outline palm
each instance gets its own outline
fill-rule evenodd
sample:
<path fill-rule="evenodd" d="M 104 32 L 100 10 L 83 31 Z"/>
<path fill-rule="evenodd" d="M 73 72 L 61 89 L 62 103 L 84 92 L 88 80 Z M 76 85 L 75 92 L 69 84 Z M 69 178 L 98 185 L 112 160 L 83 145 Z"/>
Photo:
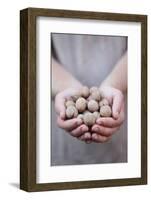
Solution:
<path fill-rule="evenodd" d="M 57 122 L 59 127 L 64 129 L 65 130 L 71 135 L 78 138 L 82 136 L 85 132 L 88 132 L 88 127 L 84 124 L 82 124 L 82 120 L 77 118 L 69 119 L 70 120 L 65 119 L 65 109 L 66 111 L 65 105 L 65 101 L 71 97 L 71 96 L 76 95 L 77 95 L 78 91 L 79 90 L 71 88 L 66 90 L 65 90 L 57 94 L 55 100 L 55 107 L 56 111 L 58 114 Z"/>

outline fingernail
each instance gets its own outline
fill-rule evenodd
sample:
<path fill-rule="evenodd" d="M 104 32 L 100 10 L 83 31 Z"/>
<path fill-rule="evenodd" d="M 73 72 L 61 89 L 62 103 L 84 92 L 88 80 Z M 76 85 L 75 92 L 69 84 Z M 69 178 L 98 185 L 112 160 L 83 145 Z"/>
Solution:
<path fill-rule="evenodd" d="M 101 120 L 97 120 L 97 123 L 101 125 L 102 123 L 102 121 Z"/>
<path fill-rule="evenodd" d="M 96 130 L 94 131 L 97 131 L 98 133 L 99 129 L 98 127 L 94 129 Z"/>
<path fill-rule="evenodd" d="M 82 131 L 88 131 L 88 128 L 86 127 L 82 127 Z"/>
<path fill-rule="evenodd" d="M 96 139 L 98 138 L 97 135 L 93 135 L 93 138 Z"/>
<path fill-rule="evenodd" d="M 81 127 L 80 129 L 81 131 L 85 131 L 85 127 Z"/>
<path fill-rule="evenodd" d="M 115 114 L 115 118 L 118 118 L 119 114 L 117 111 Z"/>
<path fill-rule="evenodd" d="M 91 136 L 89 132 L 88 132 L 84 134 L 84 138 L 87 140 L 90 140 L 91 138 Z"/>

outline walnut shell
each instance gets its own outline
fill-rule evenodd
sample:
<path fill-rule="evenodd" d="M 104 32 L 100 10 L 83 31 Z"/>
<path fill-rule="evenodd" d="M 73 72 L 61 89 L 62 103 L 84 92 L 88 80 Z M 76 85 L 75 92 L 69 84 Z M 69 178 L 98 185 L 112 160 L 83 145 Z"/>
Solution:
<path fill-rule="evenodd" d="M 91 98 L 97 101 L 100 101 L 101 99 L 101 95 L 99 90 L 97 90 L 91 93 Z"/>
<path fill-rule="evenodd" d="M 109 105 L 109 104 L 108 100 L 104 98 L 105 99 L 102 99 L 99 103 L 99 105 L 100 107 L 105 105 Z"/>
<path fill-rule="evenodd" d="M 93 100 L 92 96 L 90 95 L 87 99 L 87 101 Z"/>
<path fill-rule="evenodd" d="M 66 117 L 69 119 L 73 118 L 78 116 L 78 110 L 74 107 L 76 106 L 71 105 L 67 107 L 66 112 Z"/>
<path fill-rule="evenodd" d="M 96 87 L 94 86 L 90 88 L 90 93 L 92 94 L 94 92 L 100 90 Z"/>
<path fill-rule="evenodd" d="M 65 103 L 66 107 L 70 106 L 72 106 L 70 105 L 75 106 L 75 104 L 73 100 L 67 100 Z"/>
<path fill-rule="evenodd" d="M 76 103 L 76 107 L 79 112 L 84 112 L 86 108 L 87 104 L 86 100 L 82 97 L 81 97 L 77 99 Z"/>
<path fill-rule="evenodd" d="M 80 91 L 82 97 L 87 98 L 88 97 L 90 92 L 89 93 L 89 88 L 87 86 L 83 86 Z"/>
<path fill-rule="evenodd" d="M 90 113 L 92 113 L 88 110 L 85 110 L 83 113 L 83 114 Z"/>
<path fill-rule="evenodd" d="M 111 117 L 112 113 L 111 107 L 109 105 L 105 105 L 101 107 L 100 108 L 100 115 L 103 117 Z"/>
<path fill-rule="evenodd" d="M 82 114 L 78 114 L 77 118 L 82 120 L 83 122 L 83 119 L 84 115 Z"/>
<path fill-rule="evenodd" d="M 88 110 L 92 112 L 94 112 L 98 110 L 99 108 L 98 102 L 97 102 L 94 100 L 90 100 L 88 103 Z"/>
<path fill-rule="evenodd" d="M 93 112 L 93 116 L 94 115 L 96 120 L 100 117 L 100 113 L 98 111 L 94 111 L 96 112 Z"/>
<path fill-rule="evenodd" d="M 95 116 L 91 113 L 87 113 L 85 114 L 84 115 L 83 119 L 84 123 L 88 126 L 91 126 L 95 124 Z"/>

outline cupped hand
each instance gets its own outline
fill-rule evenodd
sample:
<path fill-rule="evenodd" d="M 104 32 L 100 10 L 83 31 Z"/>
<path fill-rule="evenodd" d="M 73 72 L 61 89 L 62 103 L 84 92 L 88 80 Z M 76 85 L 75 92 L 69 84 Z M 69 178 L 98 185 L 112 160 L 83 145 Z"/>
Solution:
<path fill-rule="evenodd" d="M 76 118 L 70 119 L 66 119 L 65 112 L 66 108 L 65 107 L 65 101 L 69 99 L 71 98 L 69 97 L 76 95 L 78 93 L 79 89 L 71 88 L 69 88 L 57 94 L 55 98 L 55 109 L 58 115 L 57 118 L 57 123 L 59 127 L 65 130 L 71 135 L 75 137 L 80 138 L 84 133 L 88 132 L 88 127 L 84 124 L 83 123 L 81 119 Z"/>
<path fill-rule="evenodd" d="M 100 143 L 105 142 L 107 142 L 115 132 L 117 132 L 124 121 L 124 113 L 125 115 L 124 108 L 124 97 L 121 91 L 115 88 L 108 86 L 102 86 L 100 89 L 102 97 L 107 99 L 109 102 L 112 108 L 112 117 L 102 117 L 98 119 L 97 118 L 96 124 L 92 126 L 91 130 L 92 136 L 92 141 Z"/>

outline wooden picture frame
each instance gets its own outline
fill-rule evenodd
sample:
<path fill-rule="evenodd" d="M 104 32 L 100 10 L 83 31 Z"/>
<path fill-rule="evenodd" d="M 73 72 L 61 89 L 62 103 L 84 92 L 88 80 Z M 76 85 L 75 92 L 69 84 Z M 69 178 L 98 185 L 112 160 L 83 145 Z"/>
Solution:
<path fill-rule="evenodd" d="M 147 15 L 125 14 L 114 13 L 94 12 L 83 11 L 61 10 L 49 9 L 33 8 L 28 8 L 20 11 L 20 17 L 20 189 L 31 192 L 34 191 L 60 190 L 69 189 L 94 188 L 114 186 L 137 185 L 143 184 L 147 184 Z M 111 21 L 130 22 L 137 22 L 141 23 L 141 177 L 137 177 L 121 179 L 99 180 L 90 180 L 86 181 L 47 183 L 37 183 L 36 180 L 36 19 L 40 16 L 49 17 L 77 19 L 82 19 Z"/>

